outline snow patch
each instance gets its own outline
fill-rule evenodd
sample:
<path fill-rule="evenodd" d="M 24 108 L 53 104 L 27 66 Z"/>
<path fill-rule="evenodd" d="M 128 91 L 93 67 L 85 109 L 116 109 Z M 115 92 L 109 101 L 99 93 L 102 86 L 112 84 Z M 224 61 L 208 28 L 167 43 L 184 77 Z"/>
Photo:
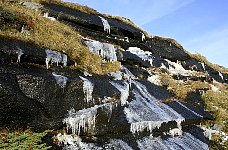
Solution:
<path fill-rule="evenodd" d="M 142 34 L 142 39 L 141 37 L 142 43 L 145 39 L 145 37 L 144 33 L 140 33 Z"/>
<path fill-rule="evenodd" d="M 218 71 L 219 75 L 220 76 L 223 81 L 224 79 L 224 78 L 221 72 Z"/>
<path fill-rule="evenodd" d="M 101 20 L 103 24 L 104 30 L 105 31 L 109 34 L 110 34 L 110 26 L 107 20 L 104 18 L 100 16 L 99 17 Z"/>
<path fill-rule="evenodd" d="M 214 92 L 218 92 L 219 90 L 220 89 L 212 84 L 209 84 L 211 88 L 212 91 Z"/>
<path fill-rule="evenodd" d="M 57 74 L 53 72 L 52 74 L 54 77 L 57 83 L 61 88 L 65 88 L 65 87 L 67 83 L 68 78 L 64 76 L 60 75 Z"/>
<path fill-rule="evenodd" d="M 200 62 L 203 68 L 204 72 L 206 71 L 205 66 L 205 64 L 201 62 Z"/>
<path fill-rule="evenodd" d="M 47 12 L 45 12 L 43 16 L 43 17 L 51 20 L 52 21 L 56 21 L 56 18 L 47 16 L 50 14 Z"/>

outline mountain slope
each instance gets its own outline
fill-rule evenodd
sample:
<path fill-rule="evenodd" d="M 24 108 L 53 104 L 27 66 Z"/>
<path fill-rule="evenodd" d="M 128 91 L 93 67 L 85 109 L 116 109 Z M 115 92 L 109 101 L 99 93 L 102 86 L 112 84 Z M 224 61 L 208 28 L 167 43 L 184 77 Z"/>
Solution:
<path fill-rule="evenodd" d="M 204 137 L 203 133 L 210 138 L 211 132 L 215 132 L 220 137 L 209 143 L 217 141 L 216 146 L 222 146 L 217 143 L 225 140 L 227 131 L 228 74 L 226 69 L 210 63 L 202 56 L 190 54 L 178 43 L 172 39 L 155 36 L 150 36 L 127 19 L 102 14 L 90 8 L 76 4 L 65 3 L 60 1 L 46 1 L 42 0 L 38 3 L 22 2 L 0 2 L 0 24 L 0 90 L 1 110 L 0 123 L 1 127 L 14 126 L 29 126 L 36 130 L 57 129 L 62 129 L 66 127 L 69 133 L 80 135 L 82 137 L 53 133 L 62 147 L 74 149 L 78 148 L 129 149 L 146 149 L 150 147 L 183 148 L 207 149 L 209 141 Z M 217 126 L 216 130 L 202 129 L 195 125 L 203 123 L 206 127 Z M 192 143 L 191 146 L 185 143 Z M 196 130 L 199 134 L 195 134 Z M 223 146 L 227 146 L 227 142 Z"/>

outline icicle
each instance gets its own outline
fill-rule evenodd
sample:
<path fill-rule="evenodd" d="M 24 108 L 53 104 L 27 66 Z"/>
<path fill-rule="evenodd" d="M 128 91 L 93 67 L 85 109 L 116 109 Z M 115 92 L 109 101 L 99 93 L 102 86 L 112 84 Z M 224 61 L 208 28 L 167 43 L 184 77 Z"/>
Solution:
<path fill-rule="evenodd" d="M 57 75 L 57 74 L 53 72 L 52 74 L 54 77 L 57 83 L 61 88 L 65 88 L 68 78 L 64 76 L 60 75 Z"/>
<path fill-rule="evenodd" d="M 100 16 L 99 17 L 101 20 L 103 24 L 104 30 L 105 31 L 109 34 L 110 34 L 110 26 L 107 20 Z"/>
<path fill-rule="evenodd" d="M 85 100 L 86 103 L 88 103 L 92 101 L 94 103 L 92 96 L 94 86 L 92 82 L 87 79 L 80 76 L 80 77 L 83 81 L 83 92 L 85 96 L 84 100 Z"/>
<path fill-rule="evenodd" d="M 18 48 L 17 47 L 18 51 L 16 53 L 18 54 L 17 63 L 20 63 L 21 57 L 24 53 L 22 49 Z"/>
<path fill-rule="evenodd" d="M 142 34 L 142 39 L 141 37 L 142 43 L 145 39 L 145 37 L 144 33 L 140 33 Z"/>
<path fill-rule="evenodd" d="M 114 87 L 120 91 L 121 95 L 120 97 L 121 105 L 122 106 L 126 105 L 128 102 L 127 100 L 129 96 L 130 88 L 129 84 L 127 82 L 123 82 L 124 85 L 119 84 L 114 82 L 110 82 Z"/>
<path fill-rule="evenodd" d="M 160 128 L 162 123 L 165 123 L 169 121 L 140 121 L 142 122 L 131 123 L 131 125 L 130 129 L 131 133 L 136 134 L 134 133 L 143 132 L 146 128 L 151 134 L 152 132 L 155 128 L 159 129 Z"/>
<path fill-rule="evenodd" d="M 56 63 L 58 67 L 59 62 L 60 63 L 62 63 L 65 67 L 67 64 L 67 55 L 59 53 L 60 52 L 53 51 L 48 49 L 44 51 L 46 52 L 46 57 L 45 61 L 47 70 L 48 68 L 50 60 L 52 64 L 53 63 Z"/>

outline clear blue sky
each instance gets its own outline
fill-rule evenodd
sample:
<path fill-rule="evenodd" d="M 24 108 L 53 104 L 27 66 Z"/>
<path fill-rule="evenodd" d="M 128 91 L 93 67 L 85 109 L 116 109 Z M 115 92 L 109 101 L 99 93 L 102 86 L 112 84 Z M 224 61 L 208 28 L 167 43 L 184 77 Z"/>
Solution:
<path fill-rule="evenodd" d="M 67 1 L 77 3 L 91 7 L 102 13 L 118 16 L 122 16 L 130 19 L 136 24 L 152 35 L 157 35 L 165 37 L 169 37 L 177 40 L 184 48 L 193 53 L 198 53 L 206 56 L 209 61 L 223 66 L 228 68 L 228 0 L 64 0 Z"/>

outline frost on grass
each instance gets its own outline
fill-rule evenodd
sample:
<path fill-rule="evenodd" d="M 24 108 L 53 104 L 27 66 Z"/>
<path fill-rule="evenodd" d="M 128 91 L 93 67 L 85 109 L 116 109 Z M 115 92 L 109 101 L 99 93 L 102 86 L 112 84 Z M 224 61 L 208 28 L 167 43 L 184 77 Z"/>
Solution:
<path fill-rule="evenodd" d="M 80 77 L 83 81 L 83 91 L 85 98 L 83 99 L 87 102 L 85 103 L 94 102 L 93 99 L 92 95 L 93 91 L 94 85 L 92 82 L 85 78 L 80 76 Z"/>
<path fill-rule="evenodd" d="M 101 19 L 104 29 L 104 31 L 110 34 L 110 26 L 107 20 L 104 18 L 100 16 L 98 17 Z"/>
<path fill-rule="evenodd" d="M 52 74 L 54 77 L 57 83 L 61 88 L 65 88 L 65 87 L 67 83 L 68 78 L 64 76 L 60 75 L 57 74 L 53 72 Z"/>
<path fill-rule="evenodd" d="M 100 55 L 104 60 L 112 62 L 113 61 L 117 61 L 116 50 L 114 46 L 112 44 L 104 43 L 97 41 L 89 39 L 84 38 L 85 41 L 84 42 L 91 52 L 95 54 Z"/>
<path fill-rule="evenodd" d="M 125 51 L 129 51 L 131 53 L 136 55 L 144 61 L 147 62 L 149 62 L 150 65 L 153 66 L 153 59 L 154 57 L 151 52 L 142 50 L 140 48 L 136 47 L 129 47 L 128 50 Z"/>
<path fill-rule="evenodd" d="M 59 64 L 60 63 L 62 63 L 64 67 L 65 66 L 67 65 L 67 55 L 54 51 L 47 49 L 46 51 L 45 49 L 46 55 L 46 67 L 48 70 L 50 61 L 52 63 L 50 64 L 56 63 L 57 67 Z"/>

